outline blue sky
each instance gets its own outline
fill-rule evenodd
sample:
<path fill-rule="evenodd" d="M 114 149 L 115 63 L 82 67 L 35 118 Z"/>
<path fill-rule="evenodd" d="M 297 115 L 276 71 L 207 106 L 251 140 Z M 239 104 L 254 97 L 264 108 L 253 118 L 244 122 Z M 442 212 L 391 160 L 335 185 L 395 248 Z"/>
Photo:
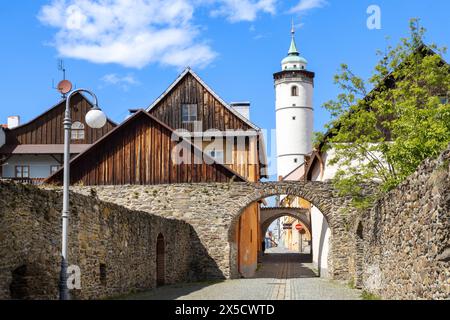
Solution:
<path fill-rule="evenodd" d="M 23 123 L 43 112 L 59 100 L 59 95 L 52 87 L 52 78 L 57 82 L 62 77 L 57 68 L 57 59 L 63 56 L 68 72 L 68 78 L 79 87 L 90 88 L 98 94 L 101 105 L 111 119 L 120 122 L 126 117 L 128 108 L 148 107 L 169 85 L 188 64 L 226 101 L 247 100 L 252 102 L 251 119 L 261 128 L 272 129 L 275 125 L 273 73 L 280 70 L 280 61 L 286 54 L 289 46 L 291 17 L 300 25 L 297 31 L 297 43 L 301 52 L 309 62 L 308 69 L 316 73 L 315 96 L 315 129 L 321 130 L 330 117 L 321 107 L 324 102 L 335 97 L 338 92 L 333 83 L 333 76 L 341 63 L 346 62 L 359 76 L 368 77 L 377 60 L 375 51 L 386 47 L 386 35 L 394 45 L 400 37 L 407 35 L 409 17 L 419 17 L 428 30 L 427 41 L 443 46 L 449 46 L 450 0 L 419 1 L 409 0 L 347 0 L 343 1 L 331 0 L 223 0 L 123 1 L 115 0 L 93 1 L 82 0 L 48 1 L 3 1 L 0 5 L 0 33 L 3 43 L 0 55 L 2 73 L 0 89 L 2 100 L 0 107 L 0 123 L 5 123 L 8 115 L 20 115 Z M 367 9 L 373 3 L 381 8 L 382 30 L 370 30 L 366 27 Z"/>

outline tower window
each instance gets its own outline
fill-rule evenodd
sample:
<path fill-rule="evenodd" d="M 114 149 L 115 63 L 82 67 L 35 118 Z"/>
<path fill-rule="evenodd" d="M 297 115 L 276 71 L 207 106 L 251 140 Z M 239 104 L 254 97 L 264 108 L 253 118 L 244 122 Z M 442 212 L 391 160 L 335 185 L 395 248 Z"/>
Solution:
<path fill-rule="evenodd" d="M 71 139 L 74 140 L 84 140 L 85 136 L 85 127 L 83 123 L 79 122 L 75 122 L 72 124 L 71 131 Z"/>
<path fill-rule="evenodd" d="M 298 163 L 298 159 L 296 157 L 294 160 L 294 163 Z"/>
<path fill-rule="evenodd" d="M 291 89 L 291 96 L 298 96 L 298 87 L 296 86 L 292 86 Z"/>
<path fill-rule="evenodd" d="M 292 120 L 296 120 L 296 117 L 294 116 L 293 115 Z"/>

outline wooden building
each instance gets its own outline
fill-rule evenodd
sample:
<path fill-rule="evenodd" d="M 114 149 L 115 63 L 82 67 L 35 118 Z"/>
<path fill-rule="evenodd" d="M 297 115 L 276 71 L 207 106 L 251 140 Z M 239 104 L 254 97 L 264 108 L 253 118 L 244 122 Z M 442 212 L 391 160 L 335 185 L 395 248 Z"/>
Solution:
<path fill-rule="evenodd" d="M 254 182 L 267 177 L 266 170 L 266 163 L 265 144 L 261 130 L 247 118 L 222 99 L 191 69 L 187 68 L 147 110 L 151 114 L 172 128 L 176 128 L 182 135 L 185 130 L 185 137 L 192 139 L 202 139 L 204 151 L 249 180 Z M 215 143 L 213 148 L 207 148 L 219 137 L 223 138 L 223 143 Z"/>
<path fill-rule="evenodd" d="M 66 101 L 63 100 L 34 119 L 22 125 L 18 123 L 18 117 L 15 125 L 4 128 L 4 143 L 0 148 L 0 178 L 15 179 L 38 184 L 61 168 L 63 163 L 64 143 L 64 132 L 63 123 Z M 93 105 L 81 94 L 75 94 L 71 100 L 71 115 L 73 121 L 71 139 L 71 148 L 72 156 L 81 153 L 91 146 L 92 144 L 114 128 L 116 124 L 109 119 L 103 129 L 92 129 L 85 123 L 85 117 Z"/>
<path fill-rule="evenodd" d="M 144 185 L 186 183 L 215 182 L 246 181 L 243 177 L 229 168 L 217 163 L 188 140 L 178 136 L 173 129 L 145 111 L 140 110 L 85 151 L 71 161 L 71 183 L 86 185 L 128 185 L 139 184 Z M 62 169 L 45 181 L 49 183 L 62 184 Z"/>

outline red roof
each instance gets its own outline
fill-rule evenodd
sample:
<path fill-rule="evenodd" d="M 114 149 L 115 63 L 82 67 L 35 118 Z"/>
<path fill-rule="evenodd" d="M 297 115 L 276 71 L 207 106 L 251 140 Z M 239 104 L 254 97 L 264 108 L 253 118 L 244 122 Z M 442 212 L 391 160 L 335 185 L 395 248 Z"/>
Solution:
<path fill-rule="evenodd" d="M 1 124 L 0 126 L 3 128 L 8 128 L 8 125 L 6 124 Z"/>

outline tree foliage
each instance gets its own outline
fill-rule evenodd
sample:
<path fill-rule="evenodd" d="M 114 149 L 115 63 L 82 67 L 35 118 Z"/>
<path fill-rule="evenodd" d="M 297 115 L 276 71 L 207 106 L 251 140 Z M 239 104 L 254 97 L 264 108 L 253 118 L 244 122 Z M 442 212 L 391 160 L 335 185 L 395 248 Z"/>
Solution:
<path fill-rule="evenodd" d="M 347 65 L 343 64 L 339 74 L 335 76 L 335 82 L 342 91 L 335 100 L 327 102 L 324 106 L 331 114 L 333 119 L 327 126 L 329 131 L 326 141 L 328 148 L 332 147 L 336 152 L 330 163 L 340 167 L 334 180 L 342 194 L 361 195 L 363 185 L 374 180 L 380 182 L 379 192 L 390 190 L 415 171 L 419 164 L 428 157 L 437 155 L 450 143 L 450 105 L 448 101 L 450 94 L 450 69 L 441 56 L 446 49 L 439 49 L 434 45 L 426 47 L 423 43 L 425 31 L 419 24 L 417 18 L 410 21 L 410 36 L 404 39 L 395 47 L 388 46 L 385 52 L 378 52 L 380 58 L 370 79 L 366 81 L 354 74 Z"/>

